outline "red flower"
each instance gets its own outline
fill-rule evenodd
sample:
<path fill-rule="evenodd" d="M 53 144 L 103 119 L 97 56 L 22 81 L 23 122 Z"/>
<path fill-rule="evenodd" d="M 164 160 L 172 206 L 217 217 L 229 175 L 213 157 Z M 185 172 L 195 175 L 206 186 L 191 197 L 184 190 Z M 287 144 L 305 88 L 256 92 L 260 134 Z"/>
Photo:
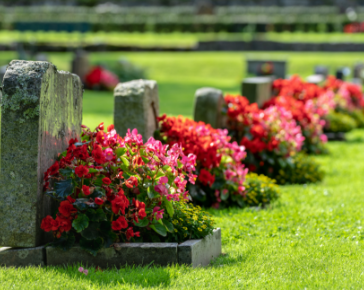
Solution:
<path fill-rule="evenodd" d="M 201 169 L 200 173 L 198 177 L 198 179 L 204 186 L 208 185 L 212 186 L 215 180 L 215 176 L 213 175 L 208 171 L 204 169 Z"/>
<path fill-rule="evenodd" d="M 114 129 L 114 125 L 112 124 L 107 127 L 107 131 L 110 132 Z"/>
<path fill-rule="evenodd" d="M 49 175 L 53 175 L 52 176 L 57 174 L 59 171 L 59 164 L 57 160 L 48 170 Z"/>
<path fill-rule="evenodd" d="M 135 237 L 133 236 L 140 237 L 140 232 L 133 232 L 133 228 L 131 227 L 130 226 L 126 232 L 126 236 L 127 240 L 130 240 L 130 238 Z"/>
<path fill-rule="evenodd" d="M 58 229 L 61 233 L 64 232 L 69 232 L 71 230 L 72 226 L 72 222 L 71 220 L 59 215 L 58 215 L 55 220 L 58 224 L 59 228 Z"/>
<path fill-rule="evenodd" d="M 98 205 L 102 205 L 104 203 L 103 199 L 96 197 L 98 198 L 95 198 L 94 202 Z"/>
<path fill-rule="evenodd" d="M 116 196 L 114 200 L 111 201 L 112 207 L 112 211 L 116 214 L 120 213 L 118 212 L 121 211 L 123 215 L 124 213 L 125 215 L 125 210 L 129 205 L 129 200 L 125 197 L 127 196 L 124 195 L 120 196 Z"/>
<path fill-rule="evenodd" d="M 111 180 L 107 177 L 106 177 L 102 179 L 102 182 L 107 185 L 111 184 Z"/>
<path fill-rule="evenodd" d="M 46 232 L 50 232 L 52 230 L 53 224 L 54 219 L 49 215 L 47 216 L 42 220 L 41 225 L 41 229 L 45 231 Z"/>
<path fill-rule="evenodd" d="M 92 150 L 92 155 L 94 159 L 97 163 L 101 164 L 105 163 L 105 157 L 103 153 L 102 148 L 98 145 L 97 144 L 94 148 L 93 152 Z"/>
<path fill-rule="evenodd" d="M 124 196 L 124 190 L 122 189 L 120 189 L 118 193 L 119 196 Z"/>
<path fill-rule="evenodd" d="M 138 213 L 139 218 L 144 219 L 146 217 L 146 213 L 145 208 L 143 208 L 139 210 Z"/>
<path fill-rule="evenodd" d="M 77 201 L 70 196 L 68 196 L 67 199 L 70 203 L 75 203 L 73 202 Z"/>
<path fill-rule="evenodd" d="M 128 227 L 128 224 L 124 216 L 120 216 L 116 221 L 112 221 L 112 229 L 115 231 L 121 231 L 119 230 L 124 229 Z"/>
<path fill-rule="evenodd" d="M 100 132 L 97 132 L 96 137 L 96 141 L 100 144 L 104 144 L 105 139 L 104 135 L 106 134 L 102 131 L 98 131 Z"/>
<path fill-rule="evenodd" d="M 63 201 L 60 203 L 59 212 L 65 217 L 70 217 L 72 214 L 77 213 L 77 209 L 68 201 Z"/>
<path fill-rule="evenodd" d="M 83 185 L 82 188 L 83 193 L 87 196 L 90 195 L 90 191 L 89 186 Z"/>
<path fill-rule="evenodd" d="M 128 180 L 125 181 L 125 185 L 129 188 L 133 188 L 133 186 L 138 186 L 138 181 L 136 177 L 135 176 L 131 176 Z"/>
<path fill-rule="evenodd" d="M 75 172 L 76 175 L 81 178 L 88 174 L 89 173 L 89 169 L 85 166 L 84 165 L 80 165 L 76 167 Z"/>

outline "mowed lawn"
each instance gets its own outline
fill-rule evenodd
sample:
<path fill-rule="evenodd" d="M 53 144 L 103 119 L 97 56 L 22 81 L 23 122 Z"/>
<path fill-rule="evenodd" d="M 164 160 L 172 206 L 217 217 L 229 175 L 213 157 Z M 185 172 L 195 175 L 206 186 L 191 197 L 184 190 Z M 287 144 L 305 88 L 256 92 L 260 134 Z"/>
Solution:
<path fill-rule="evenodd" d="M 77 267 L 18 268 L 0 268 L 1 289 L 129 289 L 351 289 L 362 289 L 364 281 L 364 212 L 364 181 L 363 177 L 364 167 L 364 131 L 356 131 L 349 134 L 348 142 L 344 143 L 335 142 L 329 144 L 330 155 L 317 158 L 323 165 L 327 173 L 325 182 L 315 185 L 283 186 L 280 200 L 270 208 L 258 211 L 248 209 L 210 210 L 216 221 L 216 225 L 222 228 L 223 255 L 207 267 L 194 269 L 186 266 L 158 267 L 127 267 L 120 269 L 106 269 L 102 272 L 97 272 L 92 268 L 87 267 L 90 271 L 89 275 L 85 276 L 77 271 Z"/>

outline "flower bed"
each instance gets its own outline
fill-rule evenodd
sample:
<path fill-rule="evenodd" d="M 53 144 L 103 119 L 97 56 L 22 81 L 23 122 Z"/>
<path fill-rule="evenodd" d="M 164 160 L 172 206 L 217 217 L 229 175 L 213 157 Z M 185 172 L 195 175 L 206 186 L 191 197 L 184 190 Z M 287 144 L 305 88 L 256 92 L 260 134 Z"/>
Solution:
<path fill-rule="evenodd" d="M 242 163 L 246 155 L 244 147 L 240 146 L 235 142 L 230 143 L 230 139 L 227 130 L 214 129 L 209 125 L 202 122 L 196 122 L 183 117 L 167 117 L 165 115 L 159 118 L 160 126 L 160 130 L 156 132 L 160 140 L 164 143 L 173 146 L 180 143 L 185 155 L 196 154 L 196 173 L 198 176 L 195 186 L 191 181 L 188 186 L 194 201 L 202 205 L 218 207 L 238 204 L 244 207 L 244 200 L 245 194 L 244 181 L 248 170 Z"/>
<path fill-rule="evenodd" d="M 226 105 L 225 110 L 227 117 L 227 126 L 230 133 L 236 140 L 246 147 L 247 157 L 244 162 L 251 171 L 266 175 L 275 179 L 281 170 L 295 170 L 293 157 L 301 151 L 305 138 L 302 133 L 300 125 L 298 126 L 291 112 L 279 105 L 271 105 L 264 109 L 259 109 L 256 104 L 249 104 L 249 102 L 245 97 L 236 95 L 226 95 L 225 98 Z M 284 183 L 280 179 L 278 183 Z"/>
<path fill-rule="evenodd" d="M 201 238 L 213 232 L 213 222 L 208 215 L 192 205 L 184 205 L 189 199 L 185 178 L 191 183 L 195 182 L 194 167 L 196 156 L 192 154 L 186 156 L 178 144 L 169 147 L 151 138 L 144 144 L 141 136 L 135 129 L 123 138 L 116 134 L 112 124 L 105 133 L 102 123 L 93 131 L 84 126 L 81 141 L 70 140 L 68 150 L 60 154 L 59 158 L 47 171 L 44 178 L 46 194 L 60 202 L 57 214 L 43 219 L 40 227 L 47 232 L 53 232 L 55 239 L 55 245 L 67 250 L 77 242 L 85 250 L 94 255 L 102 248 L 120 242 L 142 242 L 176 241 L 181 242 L 190 238 Z M 190 217 L 185 219 L 179 218 L 185 215 L 185 211 L 195 213 Z M 179 217 L 177 226 L 175 222 L 175 216 Z"/>

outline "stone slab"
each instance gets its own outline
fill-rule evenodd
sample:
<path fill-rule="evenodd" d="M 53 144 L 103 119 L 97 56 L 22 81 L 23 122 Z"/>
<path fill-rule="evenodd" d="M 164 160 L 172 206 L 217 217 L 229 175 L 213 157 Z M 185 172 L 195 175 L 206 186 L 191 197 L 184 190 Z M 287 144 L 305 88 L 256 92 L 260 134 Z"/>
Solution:
<path fill-rule="evenodd" d="M 221 255 L 221 229 L 219 228 L 213 231 L 213 234 L 208 236 L 203 239 L 197 240 L 190 240 L 178 245 L 178 258 L 179 264 L 183 264 L 190 265 L 194 267 L 202 266 L 206 266 L 214 259 Z"/>
<path fill-rule="evenodd" d="M 119 83 L 114 90 L 114 126 L 119 135 L 125 136 L 127 130 L 136 128 L 143 137 L 144 142 L 153 136 L 154 132 L 158 127 L 158 123 L 156 119 L 159 115 L 159 100 L 157 82 L 152 80 L 135 80 L 129 82 Z"/>
<path fill-rule="evenodd" d="M 54 201 L 43 194 L 43 181 L 44 173 L 55 160 L 60 152 L 66 149 L 71 138 L 79 137 L 82 119 L 82 84 L 78 76 L 62 71 L 58 71 L 54 65 L 48 62 L 39 62 L 14 60 L 9 64 L 3 80 L 1 116 L 0 189 L 0 245 L 14 247 L 34 247 L 45 244 L 51 235 L 46 235 L 40 228 L 41 219 L 45 216 L 54 212 Z"/>
<path fill-rule="evenodd" d="M 119 268 L 128 265 L 138 265 L 145 266 L 150 264 L 164 266 L 176 264 L 185 264 L 195 267 L 208 265 L 210 262 L 221 254 L 221 231 L 219 228 L 214 230 L 213 234 L 199 240 L 190 240 L 180 244 L 174 243 L 124 243 L 116 244 L 112 247 L 101 250 L 96 257 L 88 253 L 79 247 L 76 246 L 67 251 L 53 247 L 46 247 L 46 262 L 48 266 L 72 265 L 81 263 L 84 265 L 106 268 L 116 267 Z"/>
<path fill-rule="evenodd" d="M 267 101 L 271 98 L 272 92 L 272 78 L 268 77 L 253 77 L 251 78 L 247 78 L 242 81 L 242 95 L 246 97 L 250 102 L 251 103 L 257 103 L 259 107 L 260 107 Z"/>
<path fill-rule="evenodd" d="M 48 266 L 54 266 L 67 265 L 81 263 L 84 265 L 93 266 L 98 266 L 102 268 L 121 267 L 127 265 L 140 265 L 144 266 L 150 264 L 164 266 L 170 265 L 178 263 L 177 249 L 178 243 L 122 243 L 120 244 L 116 244 L 115 247 L 103 249 L 98 253 L 96 257 L 86 252 L 79 247 L 76 246 L 67 251 L 53 247 L 46 247 L 47 263 Z"/>
<path fill-rule="evenodd" d="M 220 128 L 224 127 L 224 119 L 222 113 L 222 108 L 224 104 L 224 99 L 222 91 L 214 88 L 204 87 L 206 88 L 201 88 L 197 90 L 195 94 L 194 115 L 194 121 L 201 121 L 211 125 L 214 128 Z"/>
<path fill-rule="evenodd" d="M 45 266 L 45 247 L 25 248 L 21 248 L 17 249 L 6 247 L 2 247 L 4 248 L 0 248 L 0 266 L 15 267 L 38 266 Z"/>

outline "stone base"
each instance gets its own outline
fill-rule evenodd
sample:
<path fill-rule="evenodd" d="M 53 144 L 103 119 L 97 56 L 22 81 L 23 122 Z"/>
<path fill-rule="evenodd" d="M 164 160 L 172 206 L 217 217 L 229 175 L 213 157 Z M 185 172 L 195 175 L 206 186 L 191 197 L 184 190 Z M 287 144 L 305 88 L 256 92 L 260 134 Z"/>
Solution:
<path fill-rule="evenodd" d="M 195 267 L 207 265 L 221 254 L 221 231 L 219 227 L 213 231 L 213 234 L 199 240 L 189 240 L 181 244 L 175 243 L 124 243 L 116 244 L 115 247 L 102 249 L 96 257 L 84 251 L 80 247 L 76 246 L 67 251 L 52 247 L 25 248 L 23 249 L 0 248 L 0 265 L 13 266 L 27 266 L 32 265 L 39 266 L 54 266 L 69 265 L 81 263 L 84 265 L 104 268 L 121 267 L 127 265 L 136 265 L 144 266 L 150 264 L 164 266 L 175 264 L 185 264 Z"/>
<path fill-rule="evenodd" d="M 20 248 L 16 249 L 12 248 L 4 247 L 0 249 L 0 266 L 14 267 L 37 266 L 45 266 L 45 259 L 46 261 L 45 252 L 45 247 L 25 248 Z"/>
<path fill-rule="evenodd" d="M 326 136 L 329 142 L 330 141 L 346 141 L 345 133 L 341 132 L 328 132 L 323 134 L 327 135 Z"/>

